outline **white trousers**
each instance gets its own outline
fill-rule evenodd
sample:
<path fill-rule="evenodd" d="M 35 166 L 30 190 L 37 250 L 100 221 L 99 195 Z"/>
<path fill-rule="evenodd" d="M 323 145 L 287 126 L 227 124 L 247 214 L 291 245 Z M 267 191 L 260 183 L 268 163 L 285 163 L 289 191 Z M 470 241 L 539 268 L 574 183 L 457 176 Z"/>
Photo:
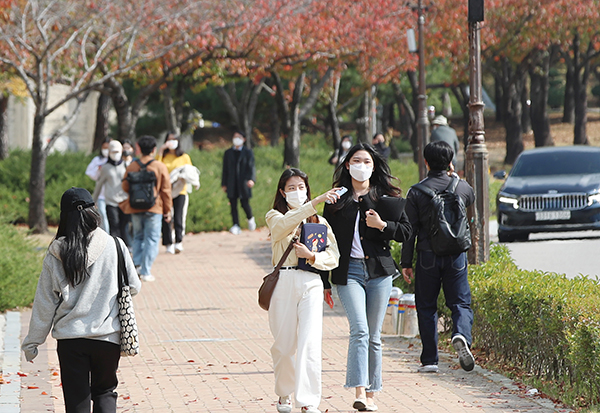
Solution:
<path fill-rule="evenodd" d="M 323 302 L 323 284 L 318 274 L 301 270 L 281 270 L 279 280 L 273 293 L 269 310 L 269 325 L 275 341 L 271 349 L 275 378 L 275 393 L 280 397 L 288 396 L 294 393 L 297 407 L 310 406 L 317 407 L 320 403 L 322 390 L 321 386 Z"/>

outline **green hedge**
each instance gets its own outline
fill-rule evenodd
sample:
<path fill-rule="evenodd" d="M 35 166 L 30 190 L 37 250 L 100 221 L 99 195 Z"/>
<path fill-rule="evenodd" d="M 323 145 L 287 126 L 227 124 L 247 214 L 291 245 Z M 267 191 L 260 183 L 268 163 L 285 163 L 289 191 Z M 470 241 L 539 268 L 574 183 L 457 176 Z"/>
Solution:
<path fill-rule="evenodd" d="M 491 358 L 504 364 L 516 366 L 526 374 L 534 385 L 573 406 L 586 406 L 600 403 L 600 285 L 598 280 L 581 276 L 571 280 L 562 274 L 521 270 L 514 264 L 507 247 L 495 244 L 491 250 L 491 260 L 483 265 L 469 267 L 475 317 L 473 334 L 475 345 L 485 351 Z"/>
<path fill-rule="evenodd" d="M 0 223 L 0 312 L 9 309 L 21 306 L 26 306 L 32 303 L 35 293 L 38 278 L 41 270 L 44 253 L 40 248 L 38 248 L 12 225 L 4 223 Z"/>

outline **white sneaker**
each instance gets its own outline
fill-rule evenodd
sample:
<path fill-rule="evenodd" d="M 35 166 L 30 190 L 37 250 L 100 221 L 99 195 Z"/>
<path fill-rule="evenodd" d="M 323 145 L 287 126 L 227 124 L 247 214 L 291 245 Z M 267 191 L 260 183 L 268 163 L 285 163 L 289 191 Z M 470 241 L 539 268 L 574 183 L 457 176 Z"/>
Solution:
<path fill-rule="evenodd" d="M 292 403 L 290 395 L 285 397 L 279 397 L 279 399 L 277 405 L 277 411 L 280 413 L 290 413 L 292 410 Z"/>
<path fill-rule="evenodd" d="M 256 225 L 255 218 L 253 217 L 249 219 L 248 220 L 248 228 L 250 231 L 254 231 L 256 229 Z"/>
<path fill-rule="evenodd" d="M 237 224 L 233 226 L 232 226 L 229 231 L 231 233 L 234 235 L 239 235 L 241 232 L 241 228 Z"/>
<path fill-rule="evenodd" d="M 456 334 L 452 339 L 452 344 L 458 354 L 459 358 L 459 362 L 464 371 L 472 371 L 475 365 L 475 361 L 473 356 L 470 350 L 467 342 L 464 336 L 460 334 Z"/>
<path fill-rule="evenodd" d="M 181 242 L 179 243 L 175 243 L 174 245 L 175 253 L 179 253 L 183 251 L 184 249 Z"/>
<path fill-rule="evenodd" d="M 439 369 L 438 365 L 424 365 L 422 366 L 421 366 L 416 370 L 420 373 L 438 373 Z"/>
<path fill-rule="evenodd" d="M 171 244 L 166 246 L 166 252 L 171 254 L 175 254 L 175 249 L 173 244 Z"/>
<path fill-rule="evenodd" d="M 153 275 L 149 274 L 150 275 L 140 275 L 140 279 L 143 281 L 147 282 L 151 282 L 155 281 L 155 277 Z"/>
<path fill-rule="evenodd" d="M 322 412 L 313 406 L 304 406 L 301 408 L 301 412 L 304 413 L 320 413 Z"/>

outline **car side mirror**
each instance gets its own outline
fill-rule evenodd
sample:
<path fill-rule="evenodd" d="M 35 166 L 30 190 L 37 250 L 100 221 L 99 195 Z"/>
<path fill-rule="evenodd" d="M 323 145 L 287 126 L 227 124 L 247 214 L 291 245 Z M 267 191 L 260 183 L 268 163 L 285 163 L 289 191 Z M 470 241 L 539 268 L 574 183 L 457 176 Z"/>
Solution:
<path fill-rule="evenodd" d="M 494 178 L 502 180 L 506 178 L 507 176 L 507 174 L 505 170 L 502 170 L 495 172 L 493 175 Z"/>

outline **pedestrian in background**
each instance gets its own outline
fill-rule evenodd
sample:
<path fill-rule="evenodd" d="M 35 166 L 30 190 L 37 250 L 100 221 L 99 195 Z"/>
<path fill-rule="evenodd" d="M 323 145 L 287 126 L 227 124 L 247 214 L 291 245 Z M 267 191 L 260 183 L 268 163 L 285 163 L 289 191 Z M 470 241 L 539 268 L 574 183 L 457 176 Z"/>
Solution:
<path fill-rule="evenodd" d="M 338 166 L 343 162 L 348 152 L 352 146 L 353 140 L 352 135 L 345 135 L 341 137 L 340 147 L 336 149 L 329 159 L 328 162 L 333 165 Z"/>
<path fill-rule="evenodd" d="M 142 281 L 155 281 L 155 277 L 151 273 L 151 267 L 158 253 L 158 247 L 160 239 L 163 218 L 168 221 L 172 218 L 170 214 L 172 206 L 170 178 L 166 167 L 163 163 L 155 161 L 157 140 L 152 136 L 141 136 L 136 143 L 141 156 L 127 168 L 122 184 L 124 191 L 129 193 L 130 185 L 127 179 L 128 175 L 140 171 L 143 164 L 147 171 L 153 172 L 155 176 L 155 181 L 153 190 L 155 201 L 151 207 L 144 209 L 137 209 L 131 206 L 130 197 L 121 203 L 120 207 L 125 213 L 130 214 L 133 226 L 133 260 L 139 271 Z"/>
<path fill-rule="evenodd" d="M 141 286 L 132 261 L 122 241 L 116 241 L 100 228 L 100 216 L 88 191 L 81 188 L 71 188 L 62 195 L 60 220 L 56 236 L 48 248 L 36 291 L 28 334 L 21 345 L 27 361 L 32 361 L 38 354 L 38 347 L 44 343 L 50 330 L 56 340 L 63 394 L 67 413 L 89 413 L 93 401 L 93 411 L 100 413 L 115 413 L 117 398 L 116 388 L 118 384 L 117 371 L 120 358 L 120 327 L 117 298 L 119 291 L 118 281 L 117 248 L 122 248 L 130 285 L 131 296 L 137 294 Z"/>
<path fill-rule="evenodd" d="M 371 145 L 360 143 L 350 149 L 343 163 L 336 168 L 334 175 L 334 186 L 349 189 L 337 203 L 325 205 L 324 216 L 331 225 L 338 241 L 340 253 L 340 265 L 332 271 L 331 282 L 336 285 L 337 292 L 348 318 L 350 330 L 345 387 L 355 389 L 354 408 L 360 411 L 376 411 L 375 393 L 382 390 L 382 363 L 381 330 L 392 287 L 392 278 L 398 271 L 390 252 L 389 240 L 402 242 L 409 238 L 411 229 L 408 219 L 402 208 L 401 189 L 393 184 L 389 166 Z M 382 218 L 379 211 L 383 210 L 384 197 L 390 211 L 397 211 L 391 220 Z"/>
<path fill-rule="evenodd" d="M 372 143 L 376 151 L 381 155 L 383 159 L 387 161 L 391 150 L 390 150 L 389 146 L 386 146 L 385 138 L 383 134 L 381 133 L 377 133 L 373 136 Z"/>
<path fill-rule="evenodd" d="M 241 231 L 237 206 L 238 198 L 248 220 L 248 229 L 252 231 L 256 229 L 256 224 L 249 201 L 252 196 L 252 189 L 254 186 L 256 178 L 255 163 L 253 151 L 245 145 L 246 138 L 241 132 L 237 131 L 233 134 L 232 143 L 232 147 L 225 151 L 223 160 L 222 177 L 222 189 L 226 193 L 230 203 L 233 225 L 229 231 L 235 235 L 239 235 Z"/>
<path fill-rule="evenodd" d="M 460 149 L 460 144 L 456 132 L 453 128 L 449 126 L 447 118 L 441 115 L 434 117 L 432 123 L 432 130 L 430 138 L 430 142 L 435 142 L 442 141 L 447 143 L 453 150 L 454 154 L 452 159 L 452 163 L 454 167 L 458 170 L 457 160 L 457 156 Z"/>
<path fill-rule="evenodd" d="M 413 234 L 402 246 L 401 264 L 403 277 L 409 283 L 415 279 L 415 296 L 419 329 L 422 346 L 420 360 L 422 364 L 418 371 L 425 373 L 438 372 L 438 358 L 437 303 L 440 290 L 443 286 L 447 307 L 451 310 L 453 323 L 452 343 L 458 353 L 461 366 L 467 371 L 474 369 L 474 359 L 470 349 L 472 337 L 473 312 L 471 308 L 471 294 L 468 279 L 467 256 L 466 252 L 438 257 L 433 251 L 430 242 L 430 227 L 429 218 L 431 211 L 431 197 L 420 191 L 411 188 L 407 195 L 406 212 L 413 228 Z M 424 149 L 424 157 L 428 170 L 427 177 L 420 183 L 439 193 L 445 190 L 454 178 L 447 173 L 454 155 L 452 148 L 445 142 L 431 142 Z M 471 205 L 475 198 L 473 190 L 466 181 L 460 179 L 455 191 L 462 199 L 465 206 Z M 416 268 L 413 274 L 413 258 L 416 240 L 417 255 Z"/>
<path fill-rule="evenodd" d="M 128 140 L 124 140 L 122 144 L 123 149 L 122 158 L 126 168 L 130 165 L 134 158 L 135 154 L 135 150 L 133 144 Z"/>
<path fill-rule="evenodd" d="M 122 146 L 119 141 L 114 140 L 109 143 L 109 150 L 108 161 L 101 168 L 99 176 L 93 194 L 93 198 L 96 203 L 99 198 L 101 192 L 105 194 L 106 211 L 109 223 L 110 235 L 119 237 L 123 239 L 128 247 L 131 247 L 126 236 L 127 229 L 127 225 L 130 220 L 128 215 L 123 212 L 119 207 L 120 203 L 127 199 L 127 194 L 122 187 L 122 181 L 125 174 L 126 168 L 122 159 Z"/>
<path fill-rule="evenodd" d="M 102 143 L 99 155 L 94 157 L 87 166 L 85 174 L 94 181 L 97 181 L 100 175 L 100 168 L 108 161 L 109 149 L 109 144 L 112 139 L 108 139 Z M 106 211 L 106 207 L 104 191 L 102 190 L 98 196 L 97 204 L 96 204 L 102 220 L 101 225 L 103 229 L 108 233 L 110 229 L 109 226 L 108 217 Z"/>
<path fill-rule="evenodd" d="M 164 218 L 162 224 L 162 242 L 166 249 L 167 253 L 175 254 L 183 251 L 183 247 L 182 242 L 184 234 L 185 223 L 189 201 L 187 184 L 184 184 L 182 188 L 178 185 L 178 193 L 171 193 L 173 201 L 172 218 L 169 222 Z M 191 157 L 181 148 L 179 137 L 173 133 L 167 133 L 165 142 L 158 151 L 156 159 L 165 164 L 170 175 L 175 169 L 183 167 L 185 165 L 192 165 Z M 175 240 L 173 240 L 173 225 L 175 234 Z"/>
<path fill-rule="evenodd" d="M 339 255 L 335 236 L 326 220 L 318 215 L 315 208 L 318 204 L 326 201 L 335 202 L 339 198 L 333 189 L 311 200 L 310 188 L 307 174 L 297 169 L 291 168 L 284 171 L 279 179 L 273 207 L 266 215 L 266 222 L 271 234 L 272 254 L 272 263 L 275 267 L 283 255 L 301 223 L 306 222 L 319 223 L 327 226 L 327 248 L 321 252 L 311 252 L 303 243 L 297 242 L 281 268 L 279 279 L 272 296 L 269 311 L 269 325 L 275 341 L 271 349 L 275 378 L 275 391 L 278 396 L 277 411 L 281 413 L 290 413 L 292 409 L 292 392 L 298 405 L 303 413 L 321 413 L 318 409 L 321 398 L 321 353 L 324 291 L 331 288 L 326 275 L 322 277 L 317 273 L 298 269 L 298 258 L 305 258 L 310 265 L 318 270 L 329 271 L 338 265 Z"/>

